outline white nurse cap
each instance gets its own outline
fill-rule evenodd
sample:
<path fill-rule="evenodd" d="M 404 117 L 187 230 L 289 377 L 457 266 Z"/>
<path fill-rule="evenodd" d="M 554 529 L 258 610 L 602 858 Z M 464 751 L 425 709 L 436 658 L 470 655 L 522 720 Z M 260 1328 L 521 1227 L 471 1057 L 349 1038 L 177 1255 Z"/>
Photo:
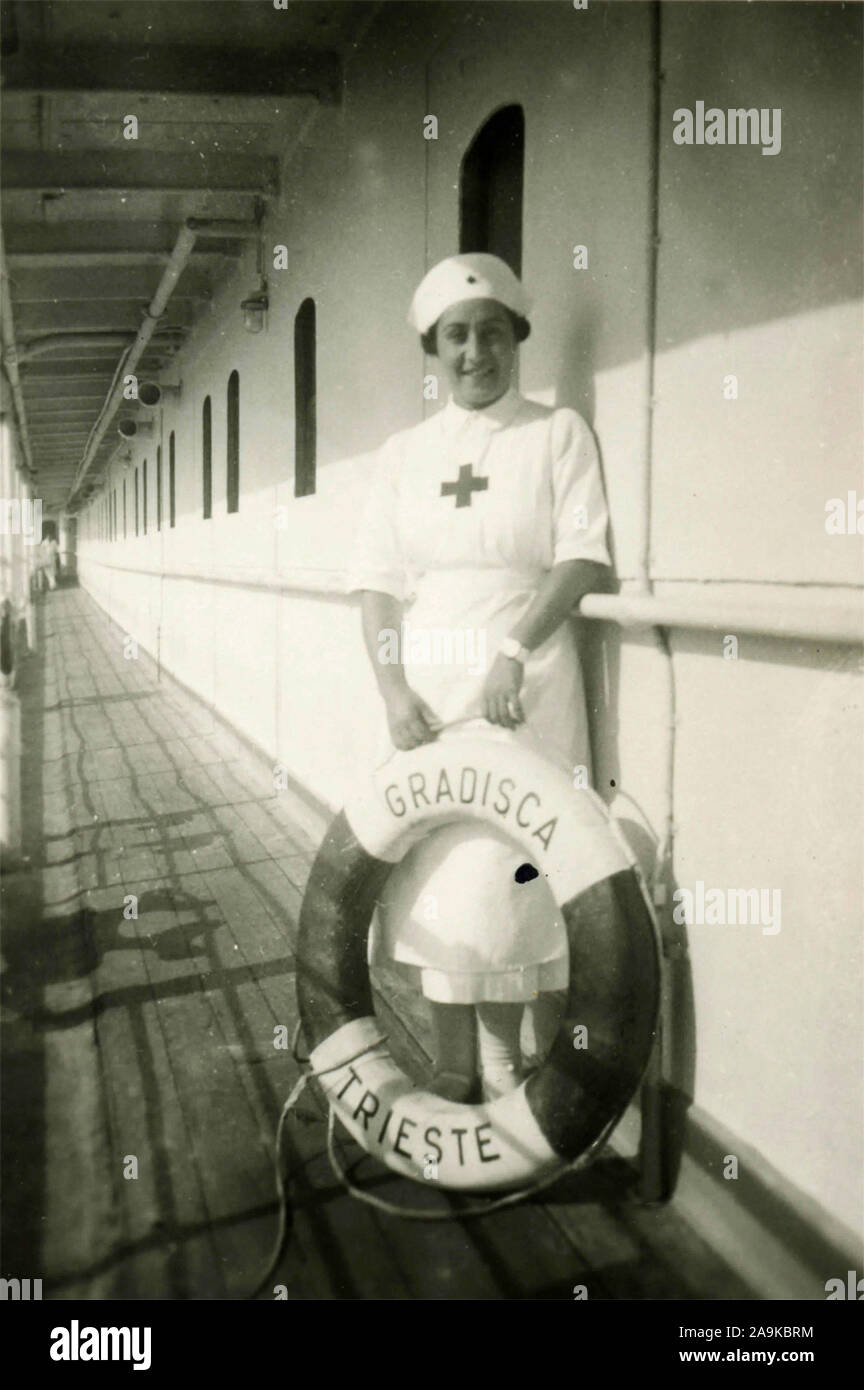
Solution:
<path fill-rule="evenodd" d="M 531 301 L 522 284 L 507 264 L 497 256 L 485 253 L 472 253 L 450 257 L 440 262 L 428 272 L 415 291 L 407 320 L 422 335 L 435 324 L 443 312 L 454 304 L 471 299 L 492 299 L 498 301 L 519 316 L 526 317 L 531 307 Z"/>

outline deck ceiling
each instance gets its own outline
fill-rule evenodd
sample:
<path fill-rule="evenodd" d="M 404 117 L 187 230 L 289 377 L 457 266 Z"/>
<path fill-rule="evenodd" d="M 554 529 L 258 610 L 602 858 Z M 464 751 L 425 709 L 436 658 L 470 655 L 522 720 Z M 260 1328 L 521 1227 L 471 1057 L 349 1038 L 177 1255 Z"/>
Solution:
<path fill-rule="evenodd" d="M 4 1 L 0 7 L 3 58 L 2 221 L 24 403 L 39 496 L 47 513 L 66 507 L 78 467 L 126 342 L 132 343 L 184 220 L 190 216 L 248 221 L 279 189 L 280 168 L 318 105 L 340 101 L 342 58 L 375 8 L 372 3 L 293 1 L 287 10 L 233 0 L 122 0 Z M 242 250 L 242 240 L 226 238 L 199 240 L 136 374 L 157 377 L 169 364 Z M 85 486 L 94 487 L 119 441 L 113 424 L 106 432 Z M 124 139 L 124 116 L 138 117 L 138 140 Z"/>

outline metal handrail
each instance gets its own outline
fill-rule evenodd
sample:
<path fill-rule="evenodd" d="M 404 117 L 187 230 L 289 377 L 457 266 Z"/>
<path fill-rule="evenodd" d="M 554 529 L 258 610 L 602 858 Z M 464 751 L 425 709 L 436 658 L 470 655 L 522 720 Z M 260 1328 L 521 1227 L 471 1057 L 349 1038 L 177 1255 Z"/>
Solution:
<path fill-rule="evenodd" d="M 582 616 L 596 620 L 613 622 L 625 628 L 644 627 L 676 628 L 740 634 L 745 633 L 785 640 L 820 641 L 854 645 L 864 642 L 864 592 L 858 600 L 817 610 L 810 606 L 726 598 L 721 602 L 648 595 L 617 595 L 589 594 L 582 599 L 579 611 Z"/>
<path fill-rule="evenodd" d="M 722 603 L 638 595 L 588 594 L 582 599 L 578 613 L 589 619 L 616 623 L 623 628 L 656 627 L 755 634 L 774 639 L 854 645 L 864 642 L 864 590 L 858 598 L 818 611 L 809 606 L 725 598 Z M 149 566 L 122 565 L 78 554 L 79 566 L 86 563 L 121 572 L 147 574 L 155 578 L 241 588 L 273 593 L 305 593 L 348 601 L 341 570 L 324 572 L 318 577 L 308 570 L 286 576 L 257 570 L 242 574 L 226 570 L 204 573 L 191 567 L 165 570 Z"/>

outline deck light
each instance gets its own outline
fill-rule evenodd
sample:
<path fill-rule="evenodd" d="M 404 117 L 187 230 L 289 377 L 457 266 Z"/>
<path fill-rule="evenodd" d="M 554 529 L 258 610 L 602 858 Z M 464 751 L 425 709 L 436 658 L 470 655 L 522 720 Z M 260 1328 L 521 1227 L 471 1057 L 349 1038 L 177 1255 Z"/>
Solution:
<path fill-rule="evenodd" d="M 142 420 L 138 421 L 131 419 L 124 419 L 118 423 L 118 432 L 124 440 L 130 440 L 135 438 L 140 435 L 152 435 L 153 427 L 151 422 Z"/>
<path fill-rule="evenodd" d="M 240 306 L 243 313 L 243 324 L 245 331 L 254 334 L 260 333 L 264 327 L 265 314 L 269 306 L 268 296 L 262 281 L 262 286 L 257 293 L 242 301 Z"/>
<path fill-rule="evenodd" d="M 138 399 L 139 403 L 149 409 L 155 409 L 167 399 L 179 399 L 182 389 L 182 383 L 175 385 L 168 385 L 153 381 L 144 381 L 139 384 L 138 391 Z"/>

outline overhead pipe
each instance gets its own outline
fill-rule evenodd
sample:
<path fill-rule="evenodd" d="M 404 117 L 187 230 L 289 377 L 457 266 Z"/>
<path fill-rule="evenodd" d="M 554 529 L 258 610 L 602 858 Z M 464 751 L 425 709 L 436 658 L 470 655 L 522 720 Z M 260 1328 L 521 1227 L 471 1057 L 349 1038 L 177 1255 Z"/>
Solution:
<path fill-rule="evenodd" d="M 71 333 L 66 334 L 61 333 L 50 335 L 34 340 L 18 351 L 18 363 L 23 363 L 51 354 L 68 350 L 76 352 L 81 349 L 96 348 L 96 349 L 126 347 L 132 343 L 133 335 L 126 333 L 93 333 L 89 334 Z M 173 330 L 165 330 L 166 339 L 176 335 Z M 164 335 L 157 332 L 154 336 L 160 338 Z"/>
<path fill-rule="evenodd" d="M 238 228 L 236 235 L 258 235 L 258 224 L 240 222 L 229 224 L 212 219 L 188 218 L 179 233 L 155 294 L 145 314 L 144 320 L 131 346 L 119 361 L 112 385 L 88 443 L 69 496 L 70 504 L 92 464 L 112 417 L 123 401 L 123 376 L 133 374 L 156 330 L 156 326 L 181 275 L 187 264 L 199 235 L 225 235 L 224 230 L 213 230 L 230 224 Z"/>
<path fill-rule="evenodd" d="M 3 236 L 0 228 L 0 325 L 2 329 L 3 362 L 12 392 L 21 444 L 29 472 L 33 476 L 34 470 L 25 409 L 18 368 L 19 356 L 16 343 L 11 299 Z"/>
<path fill-rule="evenodd" d="M 186 227 L 195 232 L 198 236 L 206 238 L 245 239 L 257 236 L 259 229 L 258 223 L 241 220 L 199 218 L 189 216 L 186 220 Z"/>
<path fill-rule="evenodd" d="M 164 312 L 171 294 L 187 263 L 196 242 L 196 233 L 185 224 L 181 229 L 152 301 L 146 310 L 144 319 L 132 344 L 120 359 L 111 388 L 89 439 L 69 496 L 70 504 L 91 466 L 111 419 L 124 399 L 123 375 L 133 374 L 156 329 L 156 325 Z"/>

